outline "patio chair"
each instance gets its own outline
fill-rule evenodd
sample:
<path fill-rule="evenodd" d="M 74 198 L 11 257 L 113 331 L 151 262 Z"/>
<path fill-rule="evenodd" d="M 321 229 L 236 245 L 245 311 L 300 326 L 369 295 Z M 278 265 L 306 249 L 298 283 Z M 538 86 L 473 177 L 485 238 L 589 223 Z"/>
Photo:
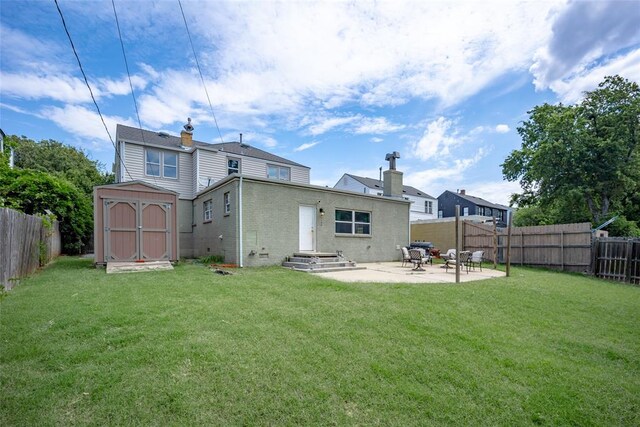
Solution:
<path fill-rule="evenodd" d="M 447 260 L 448 259 L 455 259 L 456 257 L 456 249 L 448 249 L 444 256 L 443 255 L 443 259 Z"/>
<path fill-rule="evenodd" d="M 420 249 L 409 249 L 409 253 L 411 258 L 411 262 L 415 265 L 414 271 L 426 271 L 421 267 L 431 259 L 427 256 L 426 256 L 424 251 Z"/>
<path fill-rule="evenodd" d="M 456 263 L 460 263 L 461 267 L 467 267 L 467 274 L 469 270 L 468 262 L 471 256 L 471 252 L 467 251 L 461 251 L 457 259 L 456 258 L 450 259 L 445 260 L 445 270 L 447 273 L 449 268 L 455 268 Z"/>
<path fill-rule="evenodd" d="M 475 266 L 478 265 L 480 269 L 481 272 L 482 270 L 482 263 L 484 252 L 485 251 L 477 251 L 473 252 L 467 263 L 467 268 L 472 267 L 475 271 Z"/>
<path fill-rule="evenodd" d="M 406 264 L 410 264 L 411 262 L 411 257 L 409 253 L 409 251 L 407 247 L 403 247 L 401 248 L 402 254 L 402 264 L 403 268 Z"/>

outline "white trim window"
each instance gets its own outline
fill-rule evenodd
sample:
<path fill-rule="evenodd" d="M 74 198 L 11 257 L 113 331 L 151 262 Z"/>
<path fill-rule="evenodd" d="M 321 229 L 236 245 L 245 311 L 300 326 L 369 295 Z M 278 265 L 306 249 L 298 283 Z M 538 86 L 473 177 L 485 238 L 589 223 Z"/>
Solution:
<path fill-rule="evenodd" d="M 433 202 L 431 201 L 425 201 L 425 213 L 430 214 L 434 213 L 433 212 Z"/>
<path fill-rule="evenodd" d="M 224 210 L 225 214 L 229 214 L 231 211 L 231 207 L 230 194 L 229 192 L 225 192 L 223 196 L 224 206 Z"/>
<path fill-rule="evenodd" d="M 227 158 L 228 175 L 230 175 L 234 173 L 240 173 L 240 167 L 241 163 L 240 159 L 234 158 Z"/>
<path fill-rule="evenodd" d="M 469 216 L 469 207 L 464 207 L 463 210 L 463 216 Z"/>
<path fill-rule="evenodd" d="M 365 235 L 371 235 L 371 213 L 362 211 L 335 209 L 335 233 L 338 234 Z"/>
<path fill-rule="evenodd" d="M 267 166 L 267 177 L 270 179 L 274 179 L 286 181 L 290 181 L 290 168 L 282 166 L 269 164 Z"/>
<path fill-rule="evenodd" d="M 204 222 L 211 221 L 213 218 L 213 208 L 212 199 L 210 199 L 203 202 L 203 220 Z"/>
<path fill-rule="evenodd" d="M 178 179 L 178 154 L 171 152 L 153 149 L 146 149 L 145 154 L 145 175 L 173 179 Z"/>

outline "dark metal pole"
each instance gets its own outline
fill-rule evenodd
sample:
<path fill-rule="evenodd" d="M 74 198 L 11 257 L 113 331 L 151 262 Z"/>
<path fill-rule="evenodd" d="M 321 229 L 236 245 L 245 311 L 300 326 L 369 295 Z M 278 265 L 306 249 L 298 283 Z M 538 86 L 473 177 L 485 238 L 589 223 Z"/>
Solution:
<path fill-rule="evenodd" d="M 455 231 L 456 261 L 456 283 L 460 283 L 460 266 L 459 262 L 460 258 L 460 247 L 459 228 L 460 228 L 459 224 L 460 220 L 460 205 L 455 205 Z"/>
<path fill-rule="evenodd" d="M 507 246 L 506 265 L 506 276 L 509 277 L 510 275 L 511 249 L 511 244 L 512 222 L 512 215 L 509 215 L 508 224 Z"/>

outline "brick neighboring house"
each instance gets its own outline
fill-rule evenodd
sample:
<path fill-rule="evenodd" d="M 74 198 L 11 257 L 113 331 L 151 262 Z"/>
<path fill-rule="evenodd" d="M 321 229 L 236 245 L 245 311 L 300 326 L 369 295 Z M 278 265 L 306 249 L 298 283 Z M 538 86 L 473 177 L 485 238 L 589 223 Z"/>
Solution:
<path fill-rule="evenodd" d="M 477 215 L 491 218 L 496 217 L 498 227 L 507 227 L 508 218 L 512 209 L 506 206 L 490 202 L 478 197 L 468 195 L 463 188 L 458 193 L 446 190 L 438 198 L 438 218 L 455 217 L 455 206 L 460 204 L 460 216 L 463 217 L 473 215 Z"/>
<path fill-rule="evenodd" d="M 177 195 L 177 230 L 165 230 L 178 234 L 178 252 L 180 257 L 196 257 L 210 255 L 223 255 L 226 262 L 246 266 L 278 264 L 296 252 L 342 252 L 344 256 L 357 262 L 389 261 L 399 259 L 398 247 L 409 243 L 409 202 L 402 197 L 402 173 L 395 170 L 385 171 L 385 197 L 310 185 L 310 168 L 241 142 L 210 144 L 193 139 L 193 128 L 189 121 L 180 137 L 119 125 L 116 132 L 117 146 L 115 161 L 116 187 L 128 182 L 147 183 L 152 189 L 163 188 Z M 120 202 L 117 208 L 142 218 L 138 223 L 144 224 L 142 209 L 149 204 L 144 200 L 132 200 L 123 204 L 121 199 L 97 200 L 102 196 L 96 195 L 96 207 Z M 102 263 L 118 258 L 105 250 L 104 259 L 95 261 Z M 158 213 L 171 210 L 162 205 L 151 201 Z M 106 230 L 96 229 L 95 233 L 111 233 Z"/>
<path fill-rule="evenodd" d="M 438 204 L 438 200 L 423 191 L 411 186 L 403 185 L 403 198 L 412 202 L 410 210 L 410 221 L 425 220 L 437 218 Z M 381 196 L 383 195 L 383 180 L 357 176 L 352 174 L 345 173 L 338 181 L 333 188 L 353 191 L 365 194 L 371 194 Z"/>

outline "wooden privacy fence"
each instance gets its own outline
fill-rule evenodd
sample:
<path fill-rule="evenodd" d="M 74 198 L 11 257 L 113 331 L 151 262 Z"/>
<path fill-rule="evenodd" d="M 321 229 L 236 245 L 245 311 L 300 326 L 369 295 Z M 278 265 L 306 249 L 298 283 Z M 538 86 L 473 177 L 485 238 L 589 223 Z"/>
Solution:
<path fill-rule="evenodd" d="M 590 223 L 578 223 L 543 226 L 519 227 L 513 227 L 511 235 L 511 264 L 544 267 L 575 272 L 590 272 L 592 259 L 592 235 Z M 490 224 L 479 224 L 464 221 L 463 230 L 463 249 L 472 251 L 485 250 L 485 259 L 492 260 L 493 247 L 497 247 L 497 262 L 506 263 L 507 229 L 499 228 L 495 230 L 495 238 L 498 244 L 494 246 L 494 227 Z"/>
<path fill-rule="evenodd" d="M 42 218 L 25 214 L 8 208 L 0 208 L 0 285 L 10 290 L 22 278 L 32 273 L 40 266 L 44 265 L 59 255 L 61 251 L 61 241 L 58 222 L 54 221 L 50 226 L 46 225 Z"/>
<path fill-rule="evenodd" d="M 593 274 L 598 277 L 640 285 L 640 239 L 634 238 L 606 237 L 608 238 L 596 238 L 593 247 Z"/>

